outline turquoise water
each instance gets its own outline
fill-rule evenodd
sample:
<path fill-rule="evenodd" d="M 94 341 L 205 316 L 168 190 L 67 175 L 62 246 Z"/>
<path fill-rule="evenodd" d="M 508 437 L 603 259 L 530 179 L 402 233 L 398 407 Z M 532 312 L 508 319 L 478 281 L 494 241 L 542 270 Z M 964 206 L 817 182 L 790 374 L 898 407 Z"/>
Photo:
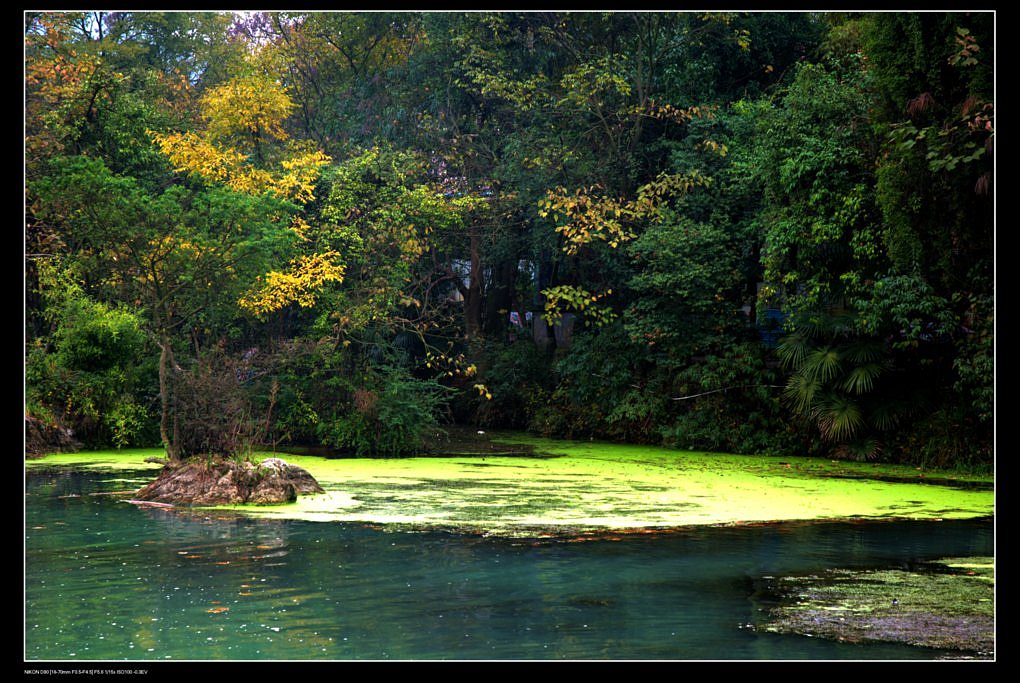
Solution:
<path fill-rule="evenodd" d="M 759 590 L 764 576 L 815 571 L 831 566 L 872 567 L 948 556 L 992 554 L 993 532 L 990 521 L 799 525 L 787 527 L 719 528 L 614 540 L 512 539 L 386 530 L 357 525 L 252 519 L 231 514 L 138 508 L 110 496 L 89 494 L 138 488 L 152 473 L 89 474 L 53 471 L 26 476 L 26 559 L 25 658 L 29 660 L 169 660 L 670 659 L 931 659 L 942 652 L 895 645 L 854 645 L 804 637 L 757 632 L 746 626 L 759 621 L 767 603 Z"/>

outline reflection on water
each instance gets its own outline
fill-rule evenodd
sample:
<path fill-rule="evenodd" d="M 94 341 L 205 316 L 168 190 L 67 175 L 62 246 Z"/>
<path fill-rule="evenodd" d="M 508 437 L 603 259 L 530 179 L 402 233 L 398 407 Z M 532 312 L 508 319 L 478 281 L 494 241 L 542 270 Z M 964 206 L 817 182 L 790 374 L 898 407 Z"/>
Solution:
<path fill-rule="evenodd" d="M 716 529 L 576 543 L 546 539 L 497 539 L 441 533 L 388 532 L 356 525 L 252 519 L 224 513 L 137 508 L 113 496 L 92 494 L 138 487 L 128 476 L 53 472 L 28 475 L 26 490 L 26 658 L 66 660 L 157 659 L 211 660 L 288 659 L 863 659 L 931 658 L 941 653 L 901 646 L 863 646 L 757 632 L 744 627 L 757 616 L 756 580 L 764 576 L 813 571 L 829 566 L 870 567 L 948 556 L 993 553 L 990 522 L 832 524 Z"/>

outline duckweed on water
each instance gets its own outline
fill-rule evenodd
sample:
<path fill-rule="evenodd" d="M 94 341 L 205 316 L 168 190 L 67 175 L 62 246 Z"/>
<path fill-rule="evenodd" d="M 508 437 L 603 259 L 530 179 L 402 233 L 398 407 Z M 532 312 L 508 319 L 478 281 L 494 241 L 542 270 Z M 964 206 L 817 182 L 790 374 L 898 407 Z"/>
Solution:
<path fill-rule="evenodd" d="M 161 469 L 164 465 L 153 462 L 146 462 L 146 458 L 165 458 L 165 452 L 161 449 L 125 449 L 108 451 L 89 451 L 49 454 L 39 458 L 26 459 L 25 466 L 27 470 L 60 467 L 65 467 L 77 469 L 118 471 L 125 470 Z"/>
<path fill-rule="evenodd" d="M 533 535 L 536 530 L 558 533 L 664 529 L 697 525 L 733 525 L 793 520 L 864 519 L 937 519 L 982 517 L 993 514 L 993 492 L 922 483 L 924 473 L 908 468 L 801 458 L 782 458 L 687 452 L 646 446 L 574 442 L 516 436 L 505 439 L 554 457 L 488 456 L 423 457 L 400 459 L 343 458 L 285 455 L 285 460 L 309 470 L 326 490 L 325 494 L 302 496 L 295 503 L 270 507 L 234 506 L 226 509 L 273 518 L 389 524 L 415 528 L 448 528 L 475 533 L 503 535 Z M 109 469 L 159 469 L 159 464 L 145 462 L 145 457 L 160 457 L 162 452 L 153 448 L 132 450 L 52 455 L 26 462 L 26 467 L 70 466 Z M 897 477 L 893 483 L 867 477 Z M 919 483 L 901 483 L 911 475 Z"/>

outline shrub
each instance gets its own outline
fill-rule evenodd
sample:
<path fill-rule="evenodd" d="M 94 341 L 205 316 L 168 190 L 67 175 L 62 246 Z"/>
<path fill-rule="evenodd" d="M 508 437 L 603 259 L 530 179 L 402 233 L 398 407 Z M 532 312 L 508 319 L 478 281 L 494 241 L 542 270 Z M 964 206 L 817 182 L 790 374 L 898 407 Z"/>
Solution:
<path fill-rule="evenodd" d="M 551 370 L 552 360 L 550 355 L 529 340 L 525 339 L 509 345 L 490 347 L 484 350 L 479 366 L 479 381 L 487 387 L 492 396 L 492 400 L 487 400 L 474 391 L 470 391 L 470 399 L 476 406 L 472 422 L 490 428 L 525 428 L 548 400 L 553 387 Z"/>
<path fill-rule="evenodd" d="M 73 430 L 75 437 L 91 447 L 108 446 L 149 445 L 154 418 L 146 407 L 143 393 L 147 379 L 144 359 L 145 337 L 140 318 L 124 307 L 111 307 L 88 296 L 69 271 L 62 271 L 56 266 L 40 267 L 41 294 L 48 305 L 47 315 L 52 331 L 47 337 L 34 340 L 26 358 L 26 401 L 38 411 L 52 412 L 53 422 L 65 424 Z"/>
<path fill-rule="evenodd" d="M 263 425 L 254 414 L 252 404 L 245 385 L 251 379 L 252 369 L 247 362 L 230 356 L 221 349 L 215 349 L 202 355 L 191 369 L 178 371 L 175 386 L 178 426 L 178 449 L 181 457 L 201 455 L 219 455 L 229 457 L 247 456 L 264 437 Z"/>
<path fill-rule="evenodd" d="M 673 398 L 691 397 L 672 401 L 673 418 L 658 430 L 665 445 L 682 448 L 752 454 L 789 455 L 806 455 L 818 452 L 818 442 L 800 421 L 790 419 L 779 401 L 781 378 L 777 372 L 767 366 L 763 349 L 756 343 L 746 343 L 733 347 L 723 354 L 707 356 L 677 373 L 673 388 Z"/>
<path fill-rule="evenodd" d="M 362 386 L 351 392 L 351 400 L 340 404 L 333 409 L 331 416 L 319 422 L 316 433 L 323 445 L 351 451 L 362 456 L 406 456 L 418 454 L 426 450 L 430 439 L 440 431 L 439 416 L 446 403 L 449 391 L 433 380 L 418 379 L 401 366 L 384 366 L 364 373 Z"/>

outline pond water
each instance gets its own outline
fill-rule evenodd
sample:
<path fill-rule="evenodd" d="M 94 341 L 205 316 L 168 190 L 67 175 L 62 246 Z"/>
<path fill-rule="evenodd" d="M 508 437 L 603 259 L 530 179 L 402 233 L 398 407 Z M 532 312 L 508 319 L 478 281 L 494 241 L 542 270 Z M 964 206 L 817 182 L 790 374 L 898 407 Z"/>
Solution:
<path fill-rule="evenodd" d="M 946 653 L 897 645 L 857 645 L 755 631 L 746 626 L 760 621 L 768 599 L 759 592 L 763 577 L 817 571 L 827 567 L 875 567 L 949 556 L 993 554 L 993 529 L 990 520 L 965 521 L 794 525 L 786 527 L 716 528 L 598 540 L 495 538 L 377 528 L 354 524 L 254 519 L 229 513 L 138 508 L 113 496 L 90 494 L 138 488 L 152 472 L 106 474 L 53 471 L 26 474 L 26 554 L 25 659 L 30 660 L 194 660 L 645 659 L 668 660 L 771 659 L 932 659 Z"/>

